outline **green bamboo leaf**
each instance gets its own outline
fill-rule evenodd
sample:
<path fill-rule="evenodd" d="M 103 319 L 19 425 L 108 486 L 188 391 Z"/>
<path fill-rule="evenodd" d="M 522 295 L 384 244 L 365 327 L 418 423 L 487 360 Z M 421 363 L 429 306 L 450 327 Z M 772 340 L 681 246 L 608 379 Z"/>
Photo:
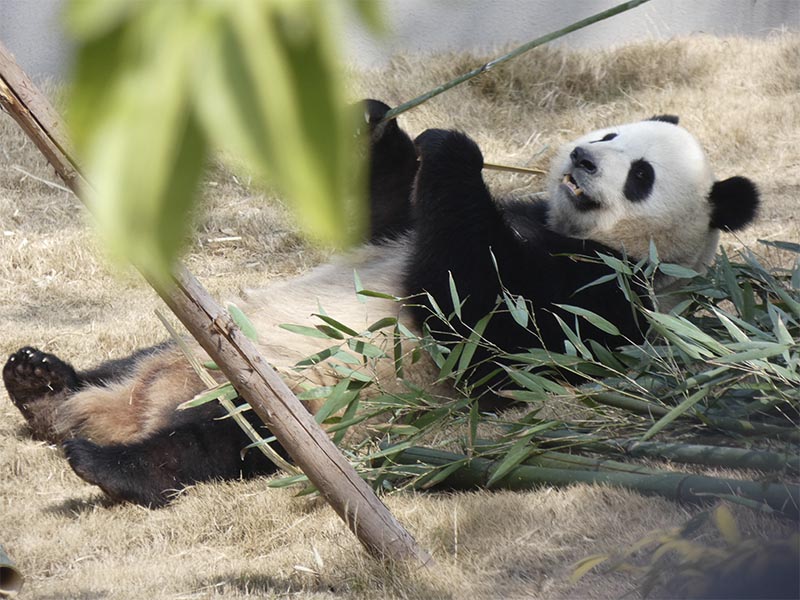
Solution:
<path fill-rule="evenodd" d="M 332 318 L 327 315 L 318 313 L 315 313 L 311 316 L 314 316 L 322 320 L 327 324 L 337 330 L 349 336 L 359 336 L 358 332 L 336 320 Z"/>
<path fill-rule="evenodd" d="M 569 395 L 568 390 L 555 381 L 549 378 L 525 371 L 508 367 L 503 367 L 515 383 L 527 390 L 535 392 L 547 392 L 557 395 Z"/>
<path fill-rule="evenodd" d="M 348 346 L 355 352 L 368 358 L 375 359 L 387 357 L 385 351 L 377 346 L 360 339 L 349 339 L 347 342 Z"/>
<path fill-rule="evenodd" d="M 665 415 L 658 420 L 641 438 L 644 442 L 658 433 L 675 420 L 682 416 L 699 402 L 706 397 L 710 389 L 705 387 L 698 390 L 687 398 L 677 406 L 672 409 Z"/>
<path fill-rule="evenodd" d="M 735 520 L 730 510 L 723 504 L 715 509 L 712 514 L 713 521 L 726 543 L 732 546 L 741 543 L 742 538 Z"/>
<path fill-rule="evenodd" d="M 530 443 L 533 434 L 529 434 L 518 440 L 511 448 L 507 454 L 492 471 L 492 475 L 487 482 L 486 487 L 491 488 L 494 483 L 499 481 L 504 477 L 512 470 L 523 462 L 531 453 L 535 449 Z"/>
<path fill-rule="evenodd" d="M 365 297 L 369 297 L 397 301 L 400 299 L 393 295 L 386 293 L 369 290 L 362 289 L 357 291 L 357 295 Z"/>
<path fill-rule="evenodd" d="M 280 324 L 279 327 L 290 332 L 310 337 L 325 339 L 343 339 L 342 334 L 331 327 L 327 332 L 317 327 L 313 327 L 291 324 Z"/>
<path fill-rule="evenodd" d="M 604 284 L 617 279 L 618 274 L 615 272 L 600 277 L 596 279 L 589 283 L 582 286 L 575 291 L 573 295 L 576 295 L 586 289 L 596 286 Z"/>
<path fill-rule="evenodd" d="M 529 312 L 524 298 L 521 294 L 515 298 L 505 291 L 503 293 L 503 300 L 511 315 L 515 322 L 519 324 L 522 327 L 527 327 L 529 320 Z"/>
<path fill-rule="evenodd" d="M 231 302 L 227 302 L 226 307 L 233 320 L 245 336 L 252 341 L 258 341 L 258 334 L 254 325 L 241 309 Z"/>
<path fill-rule="evenodd" d="M 659 271 L 668 276 L 680 279 L 690 279 L 700 275 L 697 271 L 677 264 L 665 263 L 660 263 L 658 266 Z"/>
<path fill-rule="evenodd" d="M 356 398 L 358 394 L 358 390 L 349 390 L 348 387 L 351 382 L 347 379 L 341 379 L 331 390 L 327 400 L 314 416 L 317 423 L 322 423 L 331 415 L 340 411 Z"/>
<path fill-rule="evenodd" d="M 619 329 L 611 322 L 597 314 L 581 307 L 563 304 L 555 304 L 559 307 L 566 311 L 583 318 L 600 330 L 611 335 L 619 336 L 620 332 Z"/>
<path fill-rule="evenodd" d="M 302 474 L 278 478 L 267 482 L 267 487 L 279 489 L 302 483 L 307 483 L 308 479 L 306 475 Z"/>
<path fill-rule="evenodd" d="M 439 468 L 431 474 L 424 476 L 417 482 L 415 487 L 425 490 L 429 489 L 447 480 L 448 477 L 468 463 L 468 458 L 443 467 Z"/>
<path fill-rule="evenodd" d="M 595 554 L 585 558 L 576 563 L 570 576 L 570 580 L 573 584 L 576 582 L 595 567 L 610 559 L 610 555 L 604 554 Z"/>
<path fill-rule="evenodd" d="M 448 270 L 449 286 L 450 294 L 454 312 L 459 319 L 461 319 L 461 304 L 455 282 L 453 278 L 452 273 Z"/>
<path fill-rule="evenodd" d="M 196 395 L 192 399 L 182 403 L 177 406 L 177 410 L 183 410 L 199 406 L 214 400 L 233 400 L 238 397 L 238 394 L 230 382 L 226 382 L 216 387 L 204 391 Z"/>
<path fill-rule="evenodd" d="M 450 376 L 465 346 L 464 341 L 450 347 L 447 357 L 440 368 L 439 375 L 439 379 L 443 380 Z"/>
<path fill-rule="evenodd" d="M 760 239 L 756 240 L 762 244 L 784 250 L 800 254 L 800 244 L 792 242 L 784 241 L 775 241 Z"/>
<path fill-rule="evenodd" d="M 493 314 L 490 312 L 479 320 L 474 327 L 468 339 L 467 339 L 460 357 L 455 381 L 457 385 L 471 364 L 475 353 L 483 340 L 483 334 Z"/>
<path fill-rule="evenodd" d="M 565 347 L 568 340 L 584 360 L 591 361 L 593 360 L 591 353 L 582 341 L 577 333 L 571 329 L 559 315 L 553 313 L 553 315 L 559 324 L 567 339 L 565 342 Z"/>
<path fill-rule="evenodd" d="M 628 276 L 632 276 L 633 272 L 628 263 L 615 257 L 599 253 L 598 254 L 599 259 L 616 272 Z"/>
<path fill-rule="evenodd" d="M 313 365 L 328 359 L 334 355 L 339 350 L 339 346 L 337 344 L 336 346 L 332 346 L 305 358 L 296 363 L 296 367 L 305 367 Z M 316 333 L 311 337 L 316 337 L 317 330 L 312 330 Z"/>
<path fill-rule="evenodd" d="M 734 324 L 732 320 L 715 307 L 711 307 L 711 309 L 728 332 L 732 339 L 738 342 L 743 342 L 745 343 L 750 341 L 746 334 Z"/>
<path fill-rule="evenodd" d="M 752 349 L 725 355 L 715 359 L 715 362 L 726 364 L 738 363 L 763 359 L 783 354 L 789 347 L 778 343 Z"/>
<path fill-rule="evenodd" d="M 368 332 L 373 333 L 381 329 L 389 327 L 395 327 L 398 323 L 397 318 L 393 317 L 385 317 L 381 319 L 370 325 L 367 329 Z"/>

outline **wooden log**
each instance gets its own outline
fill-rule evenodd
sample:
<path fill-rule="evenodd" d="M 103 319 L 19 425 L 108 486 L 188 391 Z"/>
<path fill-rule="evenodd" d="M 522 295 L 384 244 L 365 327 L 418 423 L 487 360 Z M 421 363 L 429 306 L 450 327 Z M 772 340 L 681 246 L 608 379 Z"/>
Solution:
<path fill-rule="evenodd" d="M 161 297 L 253 408 L 317 489 L 373 556 L 391 560 L 414 560 L 427 567 L 433 564 L 431 555 L 419 546 L 358 474 L 287 386 L 260 355 L 253 344 L 243 335 L 227 313 L 210 296 L 201 285 L 185 268 L 178 266 L 174 274 L 174 286 L 154 286 Z M 0 106 L 14 118 L 43 154 L 69 188 L 77 195 L 88 186 L 69 151 L 70 145 L 59 115 L 21 69 L 6 48 L 0 43 Z"/>

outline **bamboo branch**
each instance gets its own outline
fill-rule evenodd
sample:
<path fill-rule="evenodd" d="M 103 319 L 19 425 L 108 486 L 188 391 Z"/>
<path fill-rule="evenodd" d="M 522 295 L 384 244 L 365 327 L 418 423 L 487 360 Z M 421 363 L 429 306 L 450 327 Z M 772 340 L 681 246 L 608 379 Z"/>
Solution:
<path fill-rule="evenodd" d="M 432 558 L 397 521 L 368 485 L 357 473 L 282 380 L 260 355 L 253 344 L 238 329 L 226 311 L 220 308 L 187 270 L 179 266 L 174 271 L 174 284 L 166 288 L 150 283 L 266 424 L 305 474 L 373 556 L 394 560 L 413 559 L 425 566 L 433 565 Z M 87 186 L 69 152 L 69 145 L 59 116 L 16 63 L 11 54 L 0 43 L 0 106 L 13 117 L 41 151 L 68 187 L 77 194 Z"/>
<path fill-rule="evenodd" d="M 389 120 L 415 107 L 448 90 L 490 70 L 495 67 L 508 61 L 534 48 L 592 24 L 632 9 L 650 0 L 630 0 L 616 6 L 586 18 L 554 32 L 547 34 L 520 46 L 508 53 L 498 58 L 488 62 L 458 77 L 388 111 L 381 122 Z"/>

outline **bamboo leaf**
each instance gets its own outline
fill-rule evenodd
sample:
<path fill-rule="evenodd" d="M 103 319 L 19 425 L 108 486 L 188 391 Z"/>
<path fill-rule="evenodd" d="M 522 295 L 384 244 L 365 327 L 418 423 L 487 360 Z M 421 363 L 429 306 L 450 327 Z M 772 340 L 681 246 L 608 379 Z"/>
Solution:
<path fill-rule="evenodd" d="M 483 338 L 483 334 L 493 314 L 490 312 L 478 321 L 472 331 L 464 346 L 459 359 L 458 370 L 456 374 L 456 384 L 458 383 L 471 364 L 475 353 Z"/>
<path fill-rule="evenodd" d="M 528 434 L 516 442 L 511 448 L 507 454 L 498 464 L 496 468 L 492 469 L 492 474 L 486 484 L 486 488 L 491 488 L 495 482 L 499 481 L 504 477 L 512 470 L 523 462 L 531 453 L 534 449 L 529 442 L 534 434 Z"/>
<path fill-rule="evenodd" d="M 373 333 L 377 331 L 388 327 L 392 327 L 397 326 L 398 322 L 397 318 L 393 317 L 385 317 L 381 319 L 370 325 L 367 329 L 368 332 Z"/>
<path fill-rule="evenodd" d="M 620 331 L 614 324 L 597 314 L 581 307 L 563 304 L 555 304 L 559 307 L 568 312 L 581 317 L 585 319 L 594 326 L 600 330 L 611 335 L 620 336 Z"/>
<path fill-rule="evenodd" d="M 202 392 L 191 399 L 178 405 L 177 410 L 183 410 L 199 406 L 214 400 L 223 399 L 232 400 L 238 397 L 238 394 L 230 382 L 226 382 L 214 388 Z"/>
<path fill-rule="evenodd" d="M 504 291 L 503 296 L 504 302 L 515 322 L 522 327 L 527 327 L 529 320 L 529 313 L 524 298 L 521 294 L 515 298 L 508 293 Z"/>
<path fill-rule="evenodd" d="M 461 304 L 455 282 L 452 275 L 452 272 L 448 271 L 449 289 L 450 291 L 451 301 L 453 305 L 453 309 L 457 317 L 461 320 Z"/>
<path fill-rule="evenodd" d="M 280 324 L 279 327 L 290 332 L 310 337 L 325 339 L 343 339 L 341 333 L 332 328 L 325 330 L 319 328 L 321 327 L 313 327 L 291 324 Z"/>
<path fill-rule="evenodd" d="M 717 528 L 722 536 L 729 545 L 735 545 L 741 543 L 741 536 L 734 517 L 726 505 L 722 504 L 713 511 L 712 518 Z"/>
<path fill-rule="evenodd" d="M 330 326 L 346 335 L 355 337 L 359 335 L 358 332 L 336 320 L 327 315 L 319 313 L 315 313 L 311 316 L 314 316 L 322 320 Z"/>
<path fill-rule="evenodd" d="M 595 567 L 610 559 L 610 555 L 604 554 L 596 554 L 585 558 L 576 563 L 570 576 L 570 582 L 575 583 Z"/>
<path fill-rule="evenodd" d="M 709 388 L 703 387 L 695 392 L 657 421 L 641 438 L 644 441 L 648 440 L 659 432 L 676 419 L 682 416 L 704 398 L 709 393 Z"/>
<path fill-rule="evenodd" d="M 354 351 L 363 356 L 374 359 L 386 357 L 386 353 L 379 347 L 360 339 L 351 338 L 347 342 L 348 346 Z"/>
<path fill-rule="evenodd" d="M 358 390 L 347 390 L 350 383 L 349 379 L 342 379 L 331 389 L 327 400 L 314 416 L 315 420 L 319 423 L 323 423 L 329 416 L 339 411 L 349 404 L 359 394 Z"/>
<path fill-rule="evenodd" d="M 660 263 L 658 266 L 659 271 L 668 276 L 680 279 L 690 279 L 699 276 L 700 274 L 692 269 L 677 264 L 665 263 Z"/>
<path fill-rule="evenodd" d="M 226 307 L 232 319 L 247 338 L 253 341 L 258 341 L 258 334 L 254 325 L 241 309 L 231 302 L 226 303 Z"/>

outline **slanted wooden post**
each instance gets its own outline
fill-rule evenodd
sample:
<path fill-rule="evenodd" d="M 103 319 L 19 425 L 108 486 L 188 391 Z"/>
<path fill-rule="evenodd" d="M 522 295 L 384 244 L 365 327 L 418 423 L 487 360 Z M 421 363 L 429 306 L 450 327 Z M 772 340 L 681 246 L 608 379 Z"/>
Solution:
<path fill-rule="evenodd" d="M 361 478 L 279 376 L 260 355 L 254 345 L 241 332 L 229 316 L 186 269 L 179 265 L 173 273 L 174 284 L 165 288 L 149 281 L 166 303 L 266 424 L 295 462 L 373 556 L 391 560 L 415 560 L 426 567 L 434 564 L 429 553 L 420 547 Z M 71 153 L 68 138 L 58 114 L 25 74 L 5 47 L 0 43 L 0 106 L 13 117 L 44 155 L 68 187 L 77 195 L 87 186 Z"/>

